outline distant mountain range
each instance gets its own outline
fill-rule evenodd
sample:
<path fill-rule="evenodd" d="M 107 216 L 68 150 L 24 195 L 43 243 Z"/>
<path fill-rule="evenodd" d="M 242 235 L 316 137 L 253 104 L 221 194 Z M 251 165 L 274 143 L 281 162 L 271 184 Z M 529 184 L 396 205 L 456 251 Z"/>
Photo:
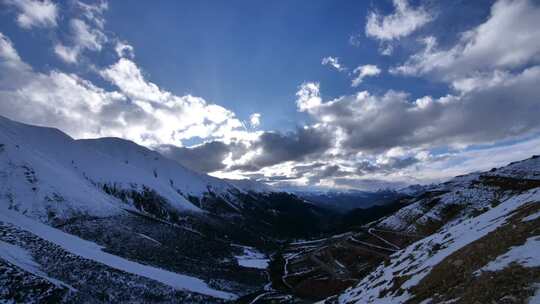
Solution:
<path fill-rule="evenodd" d="M 382 206 L 393 202 L 401 197 L 408 195 L 409 194 L 394 190 L 381 190 L 373 192 L 353 190 L 343 191 L 337 191 L 330 190 L 326 191 L 297 191 L 292 193 L 316 205 L 334 210 L 342 213 L 357 209 L 366 209 L 373 206 Z"/>

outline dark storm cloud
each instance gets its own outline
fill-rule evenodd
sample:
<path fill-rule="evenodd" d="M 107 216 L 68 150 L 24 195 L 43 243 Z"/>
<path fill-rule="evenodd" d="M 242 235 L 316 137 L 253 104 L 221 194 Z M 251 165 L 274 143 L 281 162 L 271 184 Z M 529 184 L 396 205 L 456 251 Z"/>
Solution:
<path fill-rule="evenodd" d="M 257 155 L 246 163 L 232 166 L 229 170 L 239 170 L 247 172 L 254 172 L 266 167 L 289 161 L 299 161 L 311 155 L 317 155 L 323 153 L 332 146 L 332 142 L 331 135 L 317 128 L 299 128 L 294 132 L 285 133 L 271 132 L 267 132 L 263 133 L 253 142 L 249 148 L 241 142 L 233 142 L 228 144 L 218 141 L 209 142 L 193 147 L 179 147 L 171 145 L 163 145 L 156 147 L 158 151 L 167 157 L 177 161 L 188 168 L 201 172 L 212 172 L 225 169 L 226 165 L 222 163 L 228 155 L 232 152 L 232 159 L 237 159 L 241 157 L 249 151 L 260 150 L 261 154 Z"/>
<path fill-rule="evenodd" d="M 232 145 L 227 145 L 222 142 L 217 141 L 213 141 L 189 148 L 183 147 L 179 147 L 172 145 L 162 145 L 155 148 L 163 155 L 178 162 L 186 167 L 196 171 L 205 173 L 220 170 L 225 168 L 223 161 L 233 149 Z"/>
<path fill-rule="evenodd" d="M 342 177 L 351 174 L 347 172 L 342 170 L 342 168 L 338 165 L 330 165 L 320 169 L 314 170 L 312 175 L 309 178 L 310 183 L 315 184 L 319 183 L 321 180 L 325 179 L 329 179 L 338 177 Z"/>
<path fill-rule="evenodd" d="M 358 163 L 356 167 L 357 173 L 361 175 L 372 173 L 378 173 L 380 172 L 387 173 L 391 172 L 408 167 L 420 162 L 420 160 L 414 157 L 407 157 L 403 158 L 390 158 L 386 163 L 382 164 L 373 163 L 368 161 L 363 161 Z"/>
<path fill-rule="evenodd" d="M 250 149 L 260 149 L 262 153 L 256 156 L 245 164 L 233 167 L 235 169 L 253 171 L 266 167 L 288 161 L 300 161 L 310 156 L 315 155 L 322 154 L 331 147 L 333 143 L 331 134 L 322 129 L 311 127 L 309 128 L 297 128 L 295 132 L 284 133 L 272 132 L 265 132 L 260 136 Z"/>

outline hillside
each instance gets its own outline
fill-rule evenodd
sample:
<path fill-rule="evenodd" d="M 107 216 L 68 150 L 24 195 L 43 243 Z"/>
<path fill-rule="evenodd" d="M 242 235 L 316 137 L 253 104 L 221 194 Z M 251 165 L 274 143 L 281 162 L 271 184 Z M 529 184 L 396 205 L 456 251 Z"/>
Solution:
<path fill-rule="evenodd" d="M 431 188 L 409 205 L 374 225 L 378 228 L 425 235 L 422 239 L 391 255 L 371 273 L 336 299 L 328 302 L 353 303 L 537 303 L 538 295 L 533 299 L 540 281 L 540 228 L 540 157 L 536 157 L 515 163 L 502 168 L 458 177 L 448 182 Z"/>
<path fill-rule="evenodd" d="M 346 232 L 326 238 L 292 243 L 286 246 L 273 260 L 272 277 L 275 290 L 266 294 L 268 298 L 275 297 L 283 299 L 291 295 L 296 299 L 315 301 L 325 299 L 323 303 L 526 303 L 535 293 L 540 282 L 539 238 L 540 186 L 540 157 L 534 157 L 501 168 L 457 177 L 445 183 L 429 186 L 409 197 L 395 203 L 401 207 L 380 219 Z"/>

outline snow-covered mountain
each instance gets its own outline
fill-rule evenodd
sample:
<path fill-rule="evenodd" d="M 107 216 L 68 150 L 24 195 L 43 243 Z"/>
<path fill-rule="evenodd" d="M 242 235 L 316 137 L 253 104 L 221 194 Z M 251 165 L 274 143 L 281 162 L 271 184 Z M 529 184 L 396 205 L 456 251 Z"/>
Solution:
<path fill-rule="evenodd" d="M 224 199 L 232 209 L 238 208 L 230 194 L 244 191 L 225 181 L 192 171 L 173 161 L 155 152 L 129 141 L 116 138 L 107 138 L 88 140 L 74 140 L 58 130 L 54 129 L 31 126 L 0 118 L 0 136 L 2 151 L 1 155 L 3 195 L 8 197 L 15 208 L 41 218 L 53 211 L 57 217 L 69 217 L 78 212 L 97 216 L 117 211 L 119 206 L 118 201 L 110 198 L 98 186 L 106 186 L 115 190 L 143 192 L 145 188 L 150 189 L 166 200 L 170 207 L 180 211 L 201 212 L 203 208 L 193 198 L 201 199 L 206 195 L 211 194 Z M 64 204 L 56 204 L 57 200 L 64 200 Z"/>
<path fill-rule="evenodd" d="M 497 205 L 502 201 L 523 191 L 540 187 L 540 158 L 534 155 L 531 159 L 515 162 L 498 169 L 493 169 L 487 172 L 475 173 L 456 177 L 450 181 L 437 185 L 432 185 L 417 193 L 417 198 L 412 200 L 411 204 L 380 222 L 379 226 L 389 229 L 411 232 L 430 233 L 453 220 L 458 220 L 471 215 L 482 213 Z"/>
<path fill-rule="evenodd" d="M 227 213 L 240 214 L 245 207 L 245 197 L 250 193 L 270 193 L 271 189 L 259 183 L 248 181 L 227 181 L 192 171 L 156 152 L 129 141 L 117 138 L 105 138 L 85 140 L 75 140 L 58 130 L 27 125 L 0 117 L 0 154 L 1 182 L 0 195 L 12 208 L 44 222 L 60 221 L 77 216 L 101 216 L 115 214 L 124 209 L 132 209 L 158 216 L 169 216 L 171 212 L 205 213 L 219 210 L 223 216 Z M 145 196 L 152 196 L 154 201 L 144 200 Z"/>
<path fill-rule="evenodd" d="M 319 216 L 315 207 L 290 194 L 273 192 L 260 184 L 243 181 L 230 182 L 192 171 L 158 153 L 129 141 L 113 138 L 75 140 L 56 129 L 27 125 L 0 116 L 0 253 L 0 300 L 20 302 L 41 301 L 94 302 L 104 296 L 107 302 L 217 302 L 234 298 L 262 285 L 266 281 L 264 270 L 243 266 L 238 259 L 246 248 L 234 243 L 255 244 L 262 248 L 275 237 L 296 237 L 308 232 L 307 223 L 313 223 Z"/>
<path fill-rule="evenodd" d="M 337 298 L 327 302 L 350 303 L 538 303 L 538 281 L 540 277 L 540 189 L 523 192 L 514 196 L 503 198 L 498 205 L 475 217 L 460 217 L 444 225 L 441 229 L 397 252 L 356 285 Z"/>

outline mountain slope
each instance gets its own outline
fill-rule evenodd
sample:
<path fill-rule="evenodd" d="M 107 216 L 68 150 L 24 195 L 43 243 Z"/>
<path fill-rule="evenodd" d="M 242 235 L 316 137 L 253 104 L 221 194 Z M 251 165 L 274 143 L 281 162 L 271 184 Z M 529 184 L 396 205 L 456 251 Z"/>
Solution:
<path fill-rule="evenodd" d="M 421 239 L 393 253 L 354 286 L 338 297 L 326 299 L 326 303 L 524 303 L 537 292 L 540 281 L 540 167 L 540 158 L 536 156 L 530 159 L 513 163 L 505 167 L 457 177 L 448 182 L 430 187 L 410 201 L 409 205 L 372 225 L 370 229 L 422 235 Z"/>
<path fill-rule="evenodd" d="M 505 200 L 501 204 L 478 216 L 447 227 L 423 239 L 392 255 L 390 259 L 365 278 L 357 285 L 339 297 L 338 303 L 441 303 L 447 301 L 454 303 L 489 303 L 493 301 L 501 302 L 504 297 L 513 298 L 522 302 L 534 294 L 534 285 L 540 278 L 540 260 L 537 253 L 540 248 L 540 222 L 538 218 L 540 211 L 540 191 L 532 190 Z"/>
<path fill-rule="evenodd" d="M 338 234 L 313 240 L 290 243 L 275 255 L 270 267 L 273 285 L 276 291 L 263 293 L 260 298 L 262 302 L 274 298 L 284 299 L 292 296 L 299 300 L 317 301 L 325 299 L 324 303 L 523 303 L 538 290 L 540 276 L 540 157 L 534 157 L 488 171 L 459 176 L 445 183 L 415 188 L 408 196 L 400 198 L 383 210 L 356 210 L 344 218 L 349 222 L 360 221 Z M 379 211 L 383 217 L 372 221 Z"/>
<path fill-rule="evenodd" d="M 3 204 L 7 204 L 10 208 L 45 222 L 77 216 L 81 214 L 90 214 L 96 216 L 115 214 L 121 212 L 118 202 L 95 187 L 89 180 L 84 177 L 84 172 L 79 171 L 73 159 L 78 159 L 79 154 L 87 154 L 69 137 L 55 129 L 33 127 L 0 118 L 0 193 Z M 91 157 L 83 163 L 90 162 L 100 156 L 96 153 L 90 153 Z M 106 161 L 110 162 L 107 158 L 103 157 Z"/>
<path fill-rule="evenodd" d="M 1 209 L 0 220 L 4 225 L 8 224 L 13 231 L 27 232 L 60 247 L 64 250 L 70 253 L 88 260 L 97 262 L 121 271 L 152 279 L 179 290 L 185 290 L 207 295 L 213 297 L 226 299 L 230 299 L 236 297 L 232 294 L 215 290 L 199 279 L 153 267 L 144 265 L 104 252 L 101 247 L 94 243 L 86 241 L 74 236 L 37 222 L 25 217 L 17 212 L 5 209 Z M 1 242 L 7 248 L 16 248 L 20 257 L 20 252 L 26 252 L 23 248 L 26 244 L 9 245 L 8 243 Z M 29 262 L 14 263 L 12 259 L 7 261 L 11 263 L 30 270 L 24 266 Z M 35 262 L 35 269 L 40 266 Z M 48 278 L 47 279 L 57 284 L 57 282 Z"/>
<path fill-rule="evenodd" d="M 0 211 L 4 217 L 0 219 L 0 242 L 12 252 L 27 252 L 35 268 L 29 268 L 6 256 L 0 256 L 0 282 L 9 289 L 0 289 L 0 300 L 26 302 L 25 293 L 34 295 L 30 302 L 40 298 L 61 298 L 68 302 L 94 302 L 107 293 L 129 302 L 220 302 L 254 290 L 266 282 L 264 270 L 241 266 L 237 258 L 245 250 L 238 243 L 268 248 L 280 237 L 296 237 L 303 233 L 311 233 L 307 222 L 318 220 L 321 214 L 317 209 L 292 195 L 272 192 L 252 184 L 241 183 L 237 185 L 189 170 L 179 164 L 135 143 L 115 138 L 88 140 L 75 140 L 55 129 L 26 125 L 0 117 Z M 76 238 L 79 245 L 89 241 L 92 245 L 78 247 L 90 249 L 91 255 L 78 251 L 76 246 L 67 247 L 54 235 Z M 298 218 L 306 219 L 297 230 L 291 228 Z M 136 274 L 128 270 L 140 269 Z M 38 230 L 50 231 L 43 235 Z M 42 227 L 35 231 L 30 227 Z M 26 293 L 17 292 L 26 288 Z M 108 286 L 114 286 L 114 293 Z M 43 224 L 51 226 L 49 230 Z"/>
<path fill-rule="evenodd" d="M 83 215 L 90 216 L 99 216 L 115 214 L 124 209 L 136 210 L 167 220 L 176 220 L 180 213 L 204 214 L 209 212 L 223 217 L 241 217 L 254 208 L 264 195 L 273 192 L 268 188 L 253 182 L 241 181 L 230 182 L 192 171 L 156 152 L 122 139 L 114 138 L 106 138 L 87 140 L 74 140 L 56 129 L 31 126 L 19 123 L 0 117 L 0 159 L 2 188 L 0 192 L 13 208 L 46 222 L 61 222 L 67 219 Z M 295 202 L 309 208 L 300 199 Z M 266 202 L 260 209 L 267 209 Z"/>

